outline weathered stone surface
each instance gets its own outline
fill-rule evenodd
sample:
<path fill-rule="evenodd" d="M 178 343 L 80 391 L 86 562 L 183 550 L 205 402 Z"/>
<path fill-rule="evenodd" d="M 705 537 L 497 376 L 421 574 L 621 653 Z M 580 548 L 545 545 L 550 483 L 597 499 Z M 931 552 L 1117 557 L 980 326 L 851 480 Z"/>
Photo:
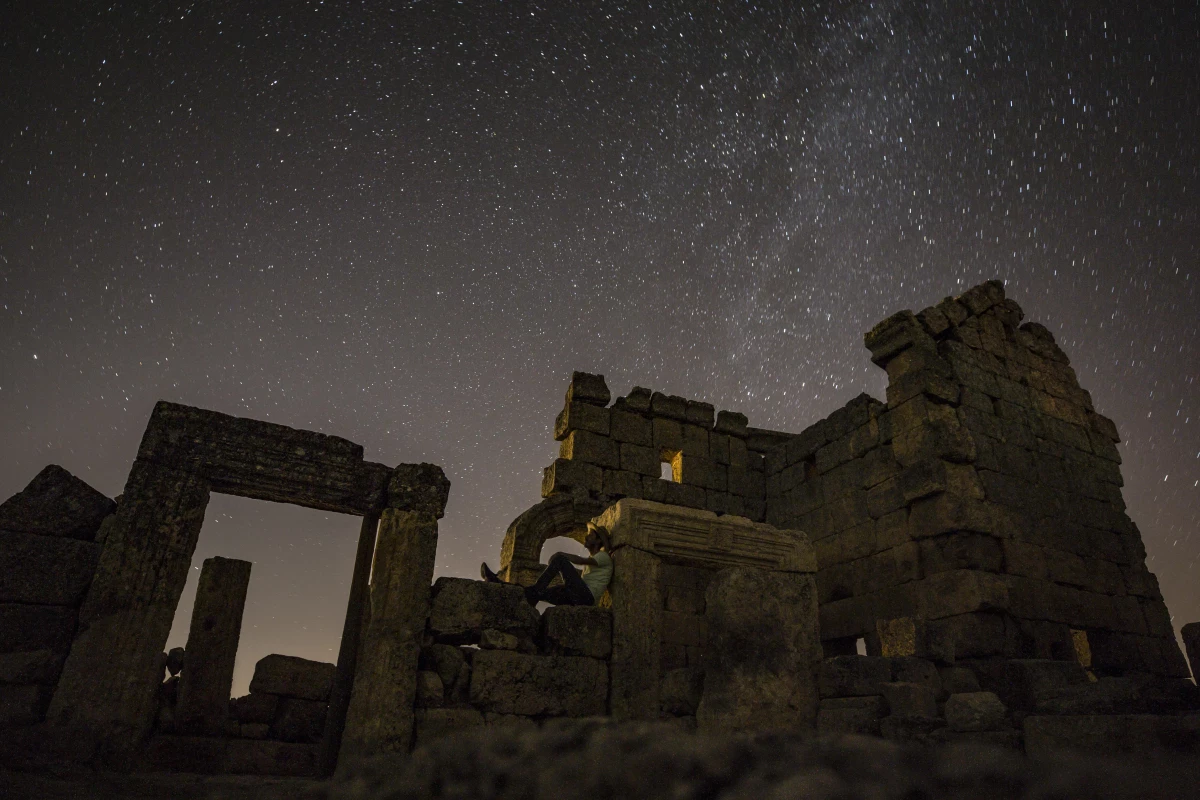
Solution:
<path fill-rule="evenodd" d="M 419 668 L 435 672 L 439 677 L 443 686 L 452 693 L 460 675 L 464 669 L 469 669 L 462 651 L 459 647 L 453 645 L 437 644 L 431 644 L 422 648 L 420 653 Z"/>
<path fill-rule="evenodd" d="M 74 538 L 5 531 L 0 530 L 0 602 L 76 606 L 81 603 L 94 574 L 99 558 L 101 546 L 89 541 L 80 541 Z"/>
<path fill-rule="evenodd" d="M 489 728 L 504 727 L 512 730 L 529 731 L 536 730 L 538 726 L 537 722 L 532 718 L 518 715 L 489 712 L 484 715 L 484 725 Z"/>
<path fill-rule="evenodd" d="M 415 716 L 414 738 L 416 747 L 426 746 L 441 739 L 484 726 L 484 717 L 478 710 L 471 708 L 440 708 L 438 709 L 418 709 Z"/>
<path fill-rule="evenodd" d="M 0 530 L 92 541 L 103 519 L 115 510 L 114 502 L 58 465 L 48 465 L 22 491 L 0 504 Z"/>
<path fill-rule="evenodd" d="M 317 771 L 317 751 L 314 745 L 245 738 L 229 740 L 221 770 L 232 774 L 307 777 L 315 776 Z"/>
<path fill-rule="evenodd" d="M 430 584 L 434 572 L 438 533 L 436 518 L 432 514 L 388 509 L 381 515 L 371 584 L 369 621 L 363 635 L 343 732 L 339 758 L 386 752 L 403 752 L 410 747 L 413 728 L 413 714 L 420 649 L 426 622 L 430 615 Z"/>
<path fill-rule="evenodd" d="M 1009 710 L 1026 712 L 1034 708 L 1041 697 L 1052 695 L 1070 686 L 1088 682 L 1087 674 L 1077 662 L 1070 661 L 1011 659 L 995 661 L 977 661 L 970 664 L 984 690 L 994 692 Z"/>
<path fill-rule="evenodd" d="M 41 685 L 0 685 L 0 725 L 9 726 L 29 725 L 41 721 L 50 698 L 49 687 Z"/>
<path fill-rule="evenodd" d="M 881 650 L 883 657 L 895 657 L 908 656 L 923 657 L 928 654 L 927 637 L 924 620 L 912 617 L 902 617 L 897 619 L 877 620 L 876 631 L 880 641 Z"/>
<path fill-rule="evenodd" d="M 811 575 L 765 571 L 741 566 L 719 571 L 710 582 L 705 595 L 708 644 L 706 648 L 703 698 L 696 713 L 699 730 L 806 730 L 814 727 L 819 700 L 815 675 L 823 654 L 817 624 L 817 603 L 815 581 Z"/>
<path fill-rule="evenodd" d="M 468 644 L 477 642 L 479 634 L 485 627 L 522 637 L 532 638 L 537 632 L 540 618 L 529 605 L 520 586 L 492 583 L 458 578 L 442 577 L 432 587 L 432 609 L 429 619 L 429 630 L 443 642 Z"/>
<path fill-rule="evenodd" d="M 188 573 L 209 494 L 209 482 L 194 473 L 175 471 L 138 460 L 132 468 L 114 522 L 109 531 L 92 584 L 79 613 L 79 627 L 46 718 L 49 725 L 73 728 L 73 736 L 129 742 L 137 741 L 149 731 L 157 707 L 155 698 L 162 674 L 161 656 Z"/>
<path fill-rule="evenodd" d="M 572 376 L 566 395 L 566 401 L 568 405 L 573 401 L 578 401 L 600 406 L 607 406 L 611 398 L 611 394 L 602 375 L 592 374 L 575 371 Z"/>
<path fill-rule="evenodd" d="M 610 411 L 605 408 L 584 402 L 576 401 L 567 404 L 555 420 L 554 431 L 554 439 L 560 441 L 568 436 L 571 431 L 578 430 L 590 431 L 602 436 L 609 436 L 612 432 Z"/>
<path fill-rule="evenodd" d="M 228 715 L 229 700 L 246 596 L 252 564 L 247 561 L 214 557 L 203 563 L 192 614 L 175 715 L 176 730 L 201 733 L 216 732 L 223 727 Z"/>
<path fill-rule="evenodd" d="M 387 499 L 388 507 L 404 511 L 425 513 L 439 519 L 443 516 L 451 484 L 440 466 L 426 463 L 417 464 L 400 464 L 392 471 L 387 490 Z"/>
<path fill-rule="evenodd" d="M 879 685 L 881 693 L 887 703 L 890 714 L 902 716 L 931 717 L 938 717 L 937 696 L 933 688 L 925 684 L 906 682 L 884 682 Z"/>
<path fill-rule="evenodd" d="M 612 555 L 614 569 L 609 591 L 612 601 L 611 712 L 616 719 L 654 719 L 660 706 L 658 673 L 661 659 L 660 631 L 663 605 L 660 580 L 661 560 L 653 554 L 629 546 L 616 548 Z"/>
<path fill-rule="evenodd" d="M 544 644 L 554 652 L 567 655 L 576 655 L 607 659 L 612 651 L 612 614 L 610 610 L 593 606 L 557 606 L 546 609 L 541 617 L 541 637 Z"/>
<path fill-rule="evenodd" d="M 78 613 L 72 608 L 60 606 L 45 606 L 5 603 L 0 605 L 0 651 L 18 652 L 23 651 L 50 650 L 56 653 L 65 653 L 71 645 L 72 637 Z"/>
<path fill-rule="evenodd" d="M 993 692 L 952 693 L 945 703 L 944 715 L 950 728 L 956 731 L 986 731 L 999 729 L 1007 725 L 1007 708 Z"/>
<path fill-rule="evenodd" d="M 445 688 L 442 680 L 436 671 L 420 670 L 417 675 L 415 706 L 419 708 L 439 708 L 445 703 Z"/>
<path fill-rule="evenodd" d="M 270 728 L 271 738 L 294 743 L 319 741 L 324 730 L 328 705 L 326 701 L 308 700 L 291 697 L 285 697 L 280 700 L 277 714 Z"/>
<path fill-rule="evenodd" d="M 238 735 L 243 738 L 259 740 L 265 739 L 269 736 L 270 730 L 270 725 L 265 723 L 243 723 L 239 725 Z"/>
<path fill-rule="evenodd" d="M 1031 755 L 1041 755 L 1059 750 L 1080 750 L 1090 754 L 1135 753 L 1149 754 L 1170 753 L 1196 755 L 1200 750 L 1200 716 L 1120 715 L 1038 716 L 1025 716 L 1023 723 L 1025 749 Z"/>
<path fill-rule="evenodd" d="M 980 685 L 977 677 L 973 671 L 965 667 L 957 666 L 939 668 L 939 675 L 944 691 L 951 694 L 976 692 L 981 691 Z"/>
<path fill-rule="evenodd" d="M 879 719 L 887 714 L 886 703 L 880 695 L 822 699 L 818 713 L 817 728 L 819 734 L 828 735 L 854 734 L 867 735 L 879 735 Z"/>
<path fill-rule="evenodd" d="M 486 711 L 531 716 L 580 716 L 605 714 L 608 685 L 608 670 L 604 662 L 591 658 L 563 656 L 533 656 L 504 651 L 480 651 L 473 657 L 470 693 L 471 704 Z"/>
<path fill-rule="evenodd" d="M 502 650 L 518 650 L 521 641 L 514 635 L 490 628 L 486 628 L 480 633 L 479 640 L 479 645 L 481 649 Z"/>
<path fill-rule="evenodd" d="M 694 715 L 701 700 L 704 682 L 704 672 L 696 667 L 684 667 L 667 671 L 662 675 L 660 693 L 661 708 L 666 713 L 676 715 Z"/>
<path fill-rule="evenodd" d="M 880 719 L 880 734 L 886 739 L 901 742 L 909 742 L 926 745 L 936 742 L 932 734 L 946 726 L 945 720 L 935 717 L 891 715 Z"/>
<path fill-rule="evenodd" d="M 232 716 L 241 723 L 254 724 L 270 724 L 274 719 L 279 707 L 279 695 L 257 692 L 232 699 L 230 703 Z"/>
<path fill-rule="evenodd" d="M 266 693 L 289 697 L 323 701 L 328 700 L 330 688 L 336 667 L 332 664 L 314 661 L 293 656 L 271 654 L 258 661 L 249 687 L 252 694 Z"/>
<path fill-rule="evenodd" d="M 65 655 L 46 649 L 41 650 L 6 653 L 0 654 L 0 684 L 52 684 L 57 677 L 64 661 Z"/>
<path fill-rule="evenodd" d="M 554 463 L 544 469 L 541 490 L 542 497 L 548 498 L 555 493 L 568 492 L 577 489 L 593 492 L 601 491 L 603 484 L 603 468 L 594 464 L 563 458 L 556 458 Z"/>
<path fill-rule="evenodd" d="M 881 695 L 880 684 L 891 681 L 892 674 L 891 665 L 887 659 L 881 657 L 861 656 L 838 656 L 822 660 L 819 669 L 819 687 L 821 697 L 840 697 Z"/>

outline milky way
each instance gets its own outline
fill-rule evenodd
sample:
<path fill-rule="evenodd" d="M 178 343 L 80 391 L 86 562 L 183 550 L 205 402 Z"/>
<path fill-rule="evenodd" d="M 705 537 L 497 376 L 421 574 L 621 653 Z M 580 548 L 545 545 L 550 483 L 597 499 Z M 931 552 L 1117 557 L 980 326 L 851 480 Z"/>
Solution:
<path fill-rule="evenodd" d="M 4 11 L 0 28 L 0 410 L 7 456 L 0 465 L 0 497 L 18 491 L 45 463 L 59 463 L 111 496 L 119 493 L 153 402 L 162 398 L 339 435 L 363 444 L 370 461 L 440 463 L 454 482 L 439 545 L 438 573 L 467 575 L 496 554 L 506 523 L 537 500 L 541 470 L 557 453 L 549 432 L 571 369 L 602 372 L 617 395 L 638 384 L 745 412 L 754 425 L 797 432 L 864 390 L 882 398 L 885 379 L 862 346 L 862 333 L 896 309 L 921 308 L 991 277 L 1058 338 L 1099 409 L 1120 425 L 1129 512 L 1141 529 L 1176 625 L 1200 619 L 1200 388 L 1198 62 L 1200 22 L 1195 4 L 908 2 L 808 4 L 407 3 L 269 8 L 224 2 Z M 351 518 L 216 496 L 210 506 L 195 563 L 215 554 L 255 560 L 235 688 L 244 689 L 255 659 L 272 650 L 332 661 L 337 646 L 358 526 Z M 182 645 L 197 571 L 193 571 L 172 640 Z"/>

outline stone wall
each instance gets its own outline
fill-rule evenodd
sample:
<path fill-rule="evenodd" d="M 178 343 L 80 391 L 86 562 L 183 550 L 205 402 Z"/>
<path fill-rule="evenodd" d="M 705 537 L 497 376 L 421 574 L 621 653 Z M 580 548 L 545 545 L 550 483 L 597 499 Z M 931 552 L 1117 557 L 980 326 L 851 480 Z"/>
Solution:
<path fill-rule="evenodd" d="M 856 638 L 865 638 L 869 653 L 882 653 L 876 623 L 901 617 L 920 621 L 921 650 L 944 660 L 992 657 L 1074 659 L 1088 649 L 1095 674 L 1147 673 L 1178 678 L 1188 674 L 1154 577 L 1146 568 L 1140 533 L 1124 511 L 1115 425 L 1097 411 L 1046 327 L 1022 322 L 1023 313 L 994 280 L 918 313 L 901 312 L 880 323 L 865 337 L 874 362 L 889 373 L 886 404 L 864 395 L 769 453 L 766 460 L 767 522 L 808 531 L 818 554 L 822 636 L 831 655 L 851 652 Z"/>
<path fill-rule="evenodd" d="M 101 548 L 96 536 L 115 508 L 115 503 L 59 466 L 50 465 L 40 472 L 24 490 L 0 505 L 0 726 L 33 724 L 43 719 L 74 636 L 79 608 L 93 579 Z"/>

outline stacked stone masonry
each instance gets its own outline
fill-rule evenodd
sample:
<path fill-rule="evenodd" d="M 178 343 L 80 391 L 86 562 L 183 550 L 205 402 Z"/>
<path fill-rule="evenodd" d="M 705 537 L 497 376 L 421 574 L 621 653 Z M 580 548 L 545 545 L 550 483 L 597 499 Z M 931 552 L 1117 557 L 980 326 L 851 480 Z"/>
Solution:
<path fill-rule="evenodd" d="M 1074 659 L 1079 646 L 1090 651 L 1090 666 L 1097 675 L 1142 672 L 1168 677 L 1188 676 L 1156 579 L 1147 569 L 1140 533 L 1124 511 L 1116 426 L 1097 411 L 1046 327 L 1021 322 L 1024 314 L 994 280 L 916 314 L 903 311 L 878 324 L 865 338 L 874 362 L 889 373 L 886 404 L 863 395 L 766 455 L 767 522 L 808 531 L 818 555 L 822 634 L 830 654 L 852 653 L 856 639 L 865 638 L 869 653 L 882 653 L 875 622 L 898 617 L 922 620 L 922 651 L 945 660 L 984 657 Z"/>

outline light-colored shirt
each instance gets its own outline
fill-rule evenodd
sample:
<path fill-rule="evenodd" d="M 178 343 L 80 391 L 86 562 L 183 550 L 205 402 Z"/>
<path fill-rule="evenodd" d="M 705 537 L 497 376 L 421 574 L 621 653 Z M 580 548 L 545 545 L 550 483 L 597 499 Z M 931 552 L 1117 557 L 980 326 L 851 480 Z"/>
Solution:
<path fill-rule="evenodd" d="M 613 567 L 611 558 L 607 552 L 602 550 L 590 556 L 596 562 L 595 566 L 585 566 L 582 572 L 582 579 L 593 595 L 595 599 L 599 599 L 606 589 L 611 579 Z"/>

